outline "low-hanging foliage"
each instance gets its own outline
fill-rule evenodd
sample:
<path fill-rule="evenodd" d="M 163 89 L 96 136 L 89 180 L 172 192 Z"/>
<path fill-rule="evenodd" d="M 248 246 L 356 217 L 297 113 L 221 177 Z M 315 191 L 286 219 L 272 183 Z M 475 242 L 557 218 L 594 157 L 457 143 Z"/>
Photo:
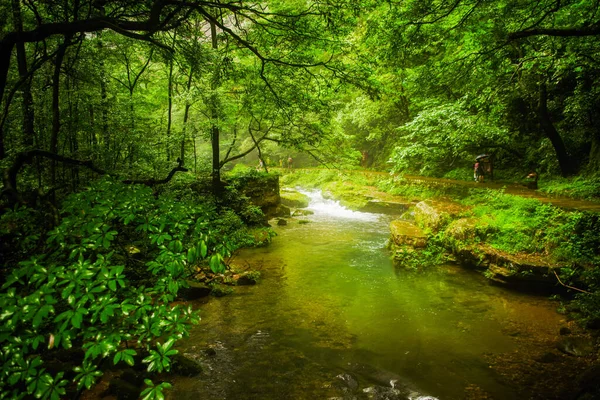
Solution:
<path fill-rule="evenodd" d="M 237 245 L 230 230 L 217 218 L 212 205 L 178 199 L 167 196 L 155 197 L 150 188 L 101 180 L 92 184 L 88 189 L 67 197 L 60 211 L 60 224 L 46 232 L 36 226 L 32 210 L 18 209 L 5 213 L 0 220 L 1 234 L 16 230 L 22 233 L 12 243 L 20 248 L 11 249 L 18 255 L 29 254 L 24 260 L 4 267 L 5 280 L 0 291 L 0 399 L 33 396 L 44 399 L 57 399 L 63 397 L 67 390 L 88 390 L 102 373 L 99 367 L 105 360 L 115 364 L 134 365 L 142 355 L 149 372 L 169 371 L 175 341 L 187 335 L 191 325 L 199 321 L 198 313 L 188 307 L 170 304 L 197 264 L 206 264 L 216 273 L 225 270 L 224 260 Z M 54 371 L 46 366 L 61 349 L 68 350 L 82 348 L 81 364 L 70 371 Z M 144 398 L 159 398 L 167 385 L 148 382 L 148 387 L 144 392 Z"/>

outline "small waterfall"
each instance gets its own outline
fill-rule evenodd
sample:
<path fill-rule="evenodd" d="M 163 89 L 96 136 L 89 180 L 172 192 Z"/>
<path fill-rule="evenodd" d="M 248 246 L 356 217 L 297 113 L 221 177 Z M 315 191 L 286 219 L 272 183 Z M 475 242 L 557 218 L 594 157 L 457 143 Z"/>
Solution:
<path fill-rule="evenodd" d="M 320 190 L 313 190 L 309 191 L 302 189 L 295 189 L 304 194 L 310 198 L 308 209 L 314 211 L 316 216 L 328 216 L 343 219 L 357 220 L 361 221 L 372 222 L 378 221 L 379 215 L 375 214 L 355 211 L 350 210 L 344 207 L 337 201 L 324 198 Z"/>

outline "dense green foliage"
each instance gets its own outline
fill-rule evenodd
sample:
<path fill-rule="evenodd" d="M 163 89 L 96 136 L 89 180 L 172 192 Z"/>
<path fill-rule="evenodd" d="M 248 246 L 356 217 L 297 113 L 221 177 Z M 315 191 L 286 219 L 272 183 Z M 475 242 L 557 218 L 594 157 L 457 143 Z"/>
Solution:
<path fill-rule="evenodd" d="M 484 240 L 494 247 L 510 253 L 523 252 L 548 255 L 561 264 L 572 266 L 588 266 L 597 265 L 600 260 L 600 221 L 597 215 L 576 211 L 567 211 L 542 203 L 538 200 L 519 197 L 492 190 L 482 191 L 478 190 L 461 202 L 473 207 L 469 213 L 479 219 L 482 227 L 479 232 Z"/>
<path fill-rule="evenodd" d="M 600 228 L 595 215 L 567 211 L 493 192 L 470 192 L 468 187 L 414 183 L 402 173 L 471 180 L 476 155 L 487 152 L 494 159 L 497 179 L 520 180 L 532 170 L 541 174 L 540 189 L 548 193 L 597 200 L 600 192 L 600 126 L 597 105 L 600 101 L 599 36 L 600 3 L 591 1 L 519 0 L 478 1 L 472 0 L 391 1 L 359 0 L 172 1 L 14 0 L 0 3 L 5 22 L 0 29 L 0 167 L 3 171 L 0 205 L 0 258 L 2 275 L 0 299 L 1 398 L 28 396 L 57 399 L 68 391 L 89 388 L 100 374 L 102 359 L 118 364 L 145 363 L 152 372 L 168 371 L 175 341 L 185 334 L 198 315 L 191 310 L 170 304 L 197 267 L 223 274 L 227 257 L 238 247 L 268 241 L 272 233 L 253 235 L 245 227 L 265 223 L 261 209 L 248 203 L 243 185 L 267 179 L 268 168 L 324 165 L 335 168 L 315 173 L 293 172 L 282 177 L 284 184 L 323 188 L 348 206 L 363 207 L 368 192 L 377 190 L 409 199 L 446 196 L 460 197 L 484 223 L 478 238 L 500 250 L 551 255 L 596 291 Z M 59 349 L 83 348 L 74 370 L 60 371 L 48 367 Z M 149 382 L 142 396 L 159 399 L 167 385 Z M 589 316 L 598 299 L 588 296 L 580 305 Z M 368 175 L 355 171 L 368 168 L 392 172 L 396 175 Z M 222 179 L 221 171 L 241 162 L 264 169 L 236 167 Z M 174 173 L 188 170 L 196 175 L 172 178 Z"/>
<path fill-rule="evenodd" d="M 216 274 L 224 271 L 224 260 L 240 245 L 250 243 L 243 236 L 243 223 L 233 212 L 217 214 L 211 202 L 200 202 L 198 196 L 182 196 L 181 191 L 174 190 L 172 195 L 164 194 L 157 198 L 148 187 L 125 185 L 109 180 L 100 180 L 84 190 L 66 198 L 60 211 L 60 223 L 46 231 L 39 226 L 44 217 L 30 209 L 20 208 L 4 213 L 0 222 L 3 242 L 12 248 L 3 248 L 5 282 L 0 293 L 0 346 L 2 350 L 2 369 L 0 373 L 0 391 L 10 398 L 21 398 L 29 394 L 42 398 L 59 398 L 71 382 L 76 382 L 76 389 L 89 388 L 102 373 L 99 367 L 104 359 L 116 364 L 145 363 L 149 372 L 169 371 L 175 341 L 187 335 L 190 326 L 199 320 L 198 313 L 189 307 L 171 304 L 199 265 L 206 265 Z M 72 370 L 58 371 L 47 369 L 45 364 L 57 357 L 59 349 L 74 349 L 83 348 L 83 353 L 73 352 L 73 356 L 80 364 Z M 149 393 L 158 393 L 163 388 L 157 384 Z"/>

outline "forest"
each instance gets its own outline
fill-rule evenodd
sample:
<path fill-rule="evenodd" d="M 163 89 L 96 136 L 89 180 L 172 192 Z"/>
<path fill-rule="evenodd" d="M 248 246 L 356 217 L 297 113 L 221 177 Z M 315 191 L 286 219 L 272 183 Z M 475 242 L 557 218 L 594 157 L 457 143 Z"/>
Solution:
<path fill-rule="evenodd" d="M 251 202 L 245 187 L 280 176 L 290 185 L 303 183 L 289 170 L 366 171 L 383 174 L 378 183 L 354 175 L 353 192 L 361 184 L 404 196 L 434 197 L 430 188 L 394 187 L 402 175 L 473 182 L 473 168 L 477 155 L 492 157 L 495 182 L 521 185 L 533 172 L 540 192 L 598 203 L 600 196 L 600 2 L 593 0 L 263 0 L 1 0 L 0 5 L 0 167 L 2 174 L 0 209 L 0 398 L 80 398 L 95 387 L 110 366 L 142 366 L 146 371 L 142 399 L 163 399 L 172 385 L 163 375 L 179 367 L 177 344 L 200 320 L 200 311 L 181 300 L 181 292 L 190 290 L 190 281 L 203 275 L 215 296 L 228 293 L 231 279 L 258 280 L 258 271 L 235 271 L 230 262 L 240 249 L 268 244 L 277 239 L 260 207 Z M 530 222 L 512 221 L 486 230 L 513 235 L 513 241 L 495 238 L 501 250 L 545 254 L 564 267 L 556 275 L 563 286 L 583 288 L 574 298 L 583 325 L 593 330 L 600 320 L 600 222 L 597 212 L 569 214 L 516 200 L 513 204 L 488 193 L 466 197 L 465 204 L 480 206 L 482 201 L 498 206 L 474 210 L 482 218 L 506 208 Z M 315 185 L 320 176 L 311 174 L 303 185 Z"/>

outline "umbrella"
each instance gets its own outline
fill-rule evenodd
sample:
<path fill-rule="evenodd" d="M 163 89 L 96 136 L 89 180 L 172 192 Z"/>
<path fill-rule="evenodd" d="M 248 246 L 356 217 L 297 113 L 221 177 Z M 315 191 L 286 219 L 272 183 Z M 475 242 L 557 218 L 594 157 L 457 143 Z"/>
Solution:
<path fill-rule="evenodd" d="M 476 159 L 477 160 L 484 158 L 486 158 L 490 156 L 486 154 L 481 154 L 477 156 Z"/>

